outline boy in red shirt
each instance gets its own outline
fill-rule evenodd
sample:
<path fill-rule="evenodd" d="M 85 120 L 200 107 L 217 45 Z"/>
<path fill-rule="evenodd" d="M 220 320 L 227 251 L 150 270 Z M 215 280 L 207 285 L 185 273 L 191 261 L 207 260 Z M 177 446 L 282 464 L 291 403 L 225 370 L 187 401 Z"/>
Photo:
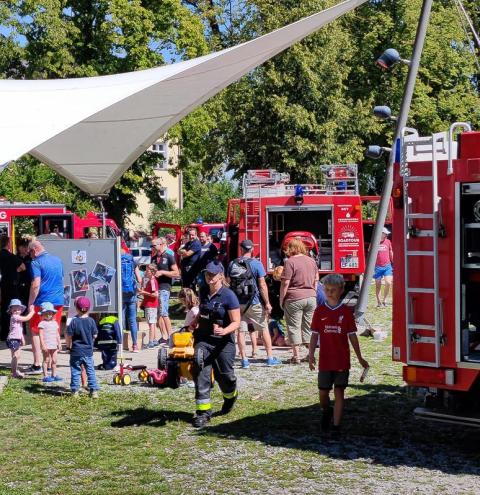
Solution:
<path fill-rule="evenodd" d="M 139 294 L 143 295 L 143 308 L 144 306 L 146 320 L 149 326 L 149 342 L 147 346 L 149 349 L 158 346 L 158 342 L 155 338 L 157 318 L 159 304 L 158 295 L 158 283 L 155 277 L 155 274 L 157 270 L 157 266 L 155 264 L 151 264 L 146 267 L 145 274 Z"/>
<path fill-rule="evenodd" d="M 340 300 L 344 290 L 344 280 L 342 275 L 331 274 L 321 279 L 325 289 L 326 301 L 323 305 L 317 306 L 313 316 L 311 328 L 312 333 L 309 346 L 309 366 L 312 372 L 315 368 L 315 349 L 319 343 L 318 387 L 322 417 L 321 425 L 322 431 L 328 431 L 333 416 L 333 435 L 338 436 L 344 405 L 344 393 L 348 383 L 350 364 L 350 355 L 349 340 L 353 348 L 360 364 L 364 368 L 368 368 L 368 363 L 362 357 L 356 331 L 356 326 L 352 309 L 344 305 Z M 330 391 L 333 385 L 335 401 L 334 409 L 330 408 Z"/>

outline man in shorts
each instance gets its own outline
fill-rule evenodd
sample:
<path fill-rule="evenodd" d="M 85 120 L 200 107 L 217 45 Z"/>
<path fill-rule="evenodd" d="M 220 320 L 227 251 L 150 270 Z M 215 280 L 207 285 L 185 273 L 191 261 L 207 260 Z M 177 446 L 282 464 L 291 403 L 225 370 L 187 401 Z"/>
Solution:
<path fill-rule="evenodd" d="M 317 306 L 313 316 L 311 329 L 312 333 L 309 346 L 309 366 L 312 372 L 315 368 L 315 350 L 319 342 L 318 379 L 319 396 L 322 413 L 321 427 L 324 432 L 329 429 L 333 416 L 333 435 L 338 437 L 340 433 L 340 426 L 344 405 L 344 393 L 348 383 L 350 364 L 350 342 L 360 364 L 364 369 L 368 368 L 368 362 L 364 360 L 361 354 L 352 308 L 346 306 L 340 299 L 344 291 L 344 280 L 342 275 L 330 274 L 323 278 L 322 282 L 325 290 L 326 301 L 323 305 Z M 334 410 L 330 406 L 330 391 L 334 385 L 334 393 L 335 401 Z"/>
<path fill-rule="evenodd" d="M 158 342 L 160 344 L 167 344 L 169 336 L 171 332 L 171 322 L 169 316 L 169 302 L 172 283 L 173 279 L 179 276 L 179 272 L 175 257 L 167 252 L 167 241 L 165 237 L 160 237 L 152 241 L 152 247 L 156 250 L 151 261 L 158 267 L 155 276 L 158 282 L 159 296 L 158 319 L 158 326 L 162 336 Z"/>
<path fill-rule="evenodd" d="M 56 312 L 54 318 L 57 322 L 60 330 L 64 300 L 63 267 L 62 259 L 48 253 L 39 240 L 31 241 L 28 247 L 29 253 L 32 258 L 31 266 L 32 280 L 29 297 L 28 306 L 29 308 L 33 303 L 35 312 L 30 322 L 30 327 L 32 338 L 32 347 L 34 362 L 29 371 L 32 373 L 42 373 L 42 354 L 38 326 L 41 320 L 40 312 L 42 303 L 49 302 L 53 304 Z"/>
<path fill-rule="evenodd" d="M 252 325 L 253 331 L 257 331 L 261 332 L 264 345 L 267 354 L 267 358 L 266 362 L 267 366 L 274 366 L 280 364 L 279 360 L 272 356 L 272 347 L 271 338 L 268 326 L 268 318 L 272 308 L 269 301 L 268 289 L 265 279 L 266 272 L 261 262 L 252 256 L 254 246 L 252 241 L 247 239 L 240 242 L 241 254 L 240 259 L 246 260 L 249 264 L 255 284 L 255 294 L 248 304 L 240 304 L 241 322 L 238 332 L 237 340 L 241 361 L 241 365 L 244 369 L 249 368 L 249 361 L 246 356 L 245 336 L 248 331 L 248 324 Z M 232 281 L 233 274 L 232 269 L 237 260 L 234 260 L 229 266 L 227 273 L 227 280 Z M 263 306 L 260 301 L 260 296 L 264 302 Z"/>
<path fill-rule="evenodd" d="M 388 238 L 390 232 L 387 228 L 383 228 L 381 236 L 381 241 L 379 245 L 374 274 L 373 278 L 375 279 L 376 289 L 377 307 L 386 306 L 386 302 L 392 285 L 393 277 L 393 271 L 392 267 L 393 257 L 393 251 L 391 242 Z M 382 283 L 382 279 L 384 279 L 384 285 L 383 298 L 381 301 L 380 296 Z"/>

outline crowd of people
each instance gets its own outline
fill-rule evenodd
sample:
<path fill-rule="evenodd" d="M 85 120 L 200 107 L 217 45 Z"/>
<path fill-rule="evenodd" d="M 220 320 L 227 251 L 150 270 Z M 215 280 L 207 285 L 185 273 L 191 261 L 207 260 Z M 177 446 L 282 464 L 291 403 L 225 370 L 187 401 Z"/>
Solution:
<path fill-rule="evenodd" d="M 256 352 L 256 335 L 260 336 L 266 352 L 266 366 L 275 366 L 281 363 L 272 353 L 272 340 L 276 345 L 289 343 L 292 351 L 291 364 L 308 362 L 311 370 L 316 368 L 315 352 L 319 346 L 318 385 L 322 415 L 322 428 L 338 430 L 342 418 L 344 391 L 348 384 L 348 371 L 350 367 L 350 343 L 362 367 L 367 368 L 368 364 L 361 355 L 352 310 L 341 302 L 344 289 L 343 276 L 330 274 L 320 282 L 316 265 L 299 239 L 293 239 L 288 244 L 284 266 L 276 271 L 274 277 L 280 285 L 278 304 L 284 312 L 287 335 L 279 321 L 271 317 L 272 310 L 264 265 L 253 256 L 254 243 L 247 238 L 240 243 L 240 256 L 225 267 L 218 257 L 218 251 L 207 234 L 192 228 L 176 254 L 170 249 L 167 237 L 156 237 L 152 242 L 153 255 L 150 263 L 142 273 L 129 252 L 121 251 L 122 306 L 125 326 L 131 333 L 132 352 L 139 352 L 137 315 L 139 308 L 143 309 L 148 329 L 148 349 L 167 344 L 173 331 L 169 313 L 172 282 L 180 277 L 182 287 L 178 299 L 186 312 L 184 325 L 194 332 L 195 355 L 201 354 L 203 366 L 194 370 L 196 412 L 192 425 L 202 427 L 210 420 L 212 413 L 210 398 L 212 373 L 223 394 L 222 415 L 230 412 L 238 396 L 234 364 L 238 346 L 241 367 L 245 369 L 251 365 L 246 350 L 246 337 L 250 332 L 254 356 Z M 60 329 L 63 306 L 63 268 L 61 260 L 47 252 L 39 240 L 25 239 L 19 243 L 18 256 L 10 252 L 9 238 L 2 237 L 0 256 L 2 321 L 1 332 L 12 354 L 12 378 L 24 377 L 18 366 L 21 348 L 25 343 L 25 322 L 29 323 L 34 361 L 28 371 L 32 373 L 43 373 L 44 382 L 61 381 L 56 372 L 57 354 L 60 347 Z M 70 349 L 71 393 L 77 396 L 81 383 L 87 385 L 92 397 L 96 397 L 98 388 L 93 361 L 93 352 L 98 333 L 108 327 L 120 344 L 121 331 L 115 318 L 109 316 L 98 322 L 89 315 L 91 300 L 83 296 L 75 300 L 76 316 L 70 320 L 65 333 L 66 346 Z M 102 369 L 114 369 L 116 362 L 116 348 L 102 350 Z M 383 238 L 385 248 L 379 256 L 392 261 L 391 246 Z M 330 408 L 329 393 L 334 388 L 335 408 Z M 384 270 L 382 276 L 392 275 Z"/>

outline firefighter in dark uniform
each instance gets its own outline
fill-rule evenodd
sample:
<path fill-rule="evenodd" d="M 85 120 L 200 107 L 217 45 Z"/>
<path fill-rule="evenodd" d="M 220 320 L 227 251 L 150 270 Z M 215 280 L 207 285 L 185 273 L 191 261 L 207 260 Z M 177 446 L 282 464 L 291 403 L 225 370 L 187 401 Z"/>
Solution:
<path fill-rule="evenodd" d="M 210 396 L 211 386 L 211 373 L 213 368 L 214 377 L 222 392 L 224 400 L 220 414 L 226 414 L 231 411 L 238 395 L 236 385 L 236 379 L 233 367 L 236 352 L 234 335 L 240 324 L 240 307 L 236 295 L 225 284 L 224 270 L 222 264 L 217 261 L 212 261 L 206 266 L 205 275 L 207 286 L 200 294 L 200 308 L 197 322 L 198 324 L 194 332 L 195 358 L 194 378 L 195 384 L 196 412 L 193 422 L 194 427 L 202 427 L 211 419 L 212 411 Z"/>

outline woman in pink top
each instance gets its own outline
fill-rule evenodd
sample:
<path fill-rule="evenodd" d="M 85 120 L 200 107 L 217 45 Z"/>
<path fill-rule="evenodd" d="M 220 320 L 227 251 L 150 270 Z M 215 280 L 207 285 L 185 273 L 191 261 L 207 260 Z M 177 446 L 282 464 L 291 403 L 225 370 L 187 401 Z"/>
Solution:
<path fill-rule="evenodd" d="M 314 259 L 308 256 L 306 248 L 302 241 L 294 238 L 288 245 L 286 253 L 289 258 L 286 261 L 281 278 L 280 297 L 280 304 L 284 311 L 290 345 L 292 346 L 292 364 L 300 364 L 300 345 L 309 345 L 310 337 L 310 328 L 313 315 L 316 305 L 316 292 L 318 280 L 318 267 Z"/>
<path fill-rule="evenodd" d="M 11 355 L 12 359 L 11 362 L 12 378 L 22 378 L 25 376 L 20 372 L 18 370 L 18 363 L 21 352 L 21 346 L 25 345 L 25 341 L 23 333 L 23 327 L 22 323 L 30 320 L 34 314 L 33 305 L 31 308 L 29 313 L 25 316 L 22 315 L 26 308 L 19 299 L 12 299 L 9 305 L 8 310 L 11 316 L 10 319 L 10 327 L 6 342 L 7 346 L 11 351 Z"/>
<path fill-rule="evenodd" d="M 375 270 L 373 278 L 375 279 L 376 289 L 377 307 L 386 306 L 386 302 L 393 280 L 393 268 L 392 270 L 393 254 L 392 245 L 387 236 L 391 233 L 384 227 L 381 236 L 381 241 L 379 247 L 376 261 Z M 384 280 L 384 285 L 383 300 L 380 299 L 381 288 L 382 284 L 382 277 Z"/>
<path fill-rule="evenodd" d="M 41 303 L 41 310 L 39 313 L 43 319 L 38 325 L 41 348 L 43 352 L 43 382 L 47 383 L 51 382 L 62 381 L 62 379 L 56 375 L 57 361 L 57 354 L 61 346 L 59 326 L 54 317 L 56 313 L 56 310 L 52 303 L 48 302 Z M 48 369 L 51 368 L 51 376 L 48 376 Z"/>

